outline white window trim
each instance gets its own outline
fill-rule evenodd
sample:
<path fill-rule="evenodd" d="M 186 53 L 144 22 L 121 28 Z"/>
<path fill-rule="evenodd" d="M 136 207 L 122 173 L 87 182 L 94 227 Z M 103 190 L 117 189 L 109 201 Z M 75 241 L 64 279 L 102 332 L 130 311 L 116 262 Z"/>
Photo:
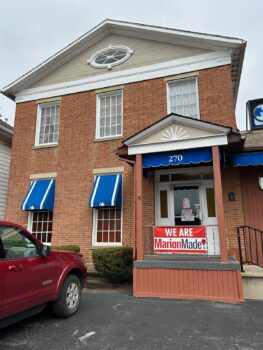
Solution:
<path fill-rule="evenodd" d="M 55 102 L 51 102 L 40 104 L 37 105 L 37 114 L 36 123 L 35 142 L 35 146 L 41 147 L 41 146 L 45 147 L 51 145 L 58 145 L 58 142 L 46 143 L 39 143 L 40 131 L 41 110 L 42 107 L 47 107 L 57 105 L 61 106 L 60 105 L 60 101 L 53 101 Z M 59 125 L 60 123 L 60 115 L 59 117 Z M 59 138 L 59 133 L 58 136 Z"/>
<path fill-rule="evenodd" d="M 32 233 L 33 217 L 33 213 L 32 211 L 28 211 L 27 224 L 27 230 L 31 233 Z M 42 242 L 42 244 L 49 246 L 51 246 L 52 242 L 50 243 Z"/>
<path fill-rule="evenodd" d="M 96 133 L 95 138 L 99 140 L 108 139 L 113 139 L 117 137 L 122 137 L 123 135 L 123 91 L 121 90 L 115 90 L 113 91 L 102 93 L 97 94 L 96 99 Z M 105 136 L 101 137 L 100 134 L 100 97 L 111 96 L 118 95 L 116 94 L 121 94 L 121 133 L 119 134 L 109 136 Z"/>
<path fill-rule="evenodd" d="M 97 247 L 113 247 L 122 246 L 123 234 L 123 208 L 119 208 L 121 209 L 121 242 L 97 242 L 96 240 L 97 236 L 97 232 L 98 214 L 98 209 L 94 208 L 93 209 L 93 225 L 92 242 L 92 246 Z"/>
<path fill-rule="evenodd" d="M 199 99 L 198 80 L 197 76 L 192 76 L 192 77 L 176 79 L 169 81 L 168 80 L 166 85 L 167 97 L 167 112 L 168 114 L 172 113 L 171 109 L 170 96 L 170 88 L 177 83 L 184 82 L 188 81 L 195 80 L 196 92 L 196 98 L 197 114 L 196 119 L 200 119 L 200 110 Z M 196 117 L 191 117 L 194 118 Z"/>

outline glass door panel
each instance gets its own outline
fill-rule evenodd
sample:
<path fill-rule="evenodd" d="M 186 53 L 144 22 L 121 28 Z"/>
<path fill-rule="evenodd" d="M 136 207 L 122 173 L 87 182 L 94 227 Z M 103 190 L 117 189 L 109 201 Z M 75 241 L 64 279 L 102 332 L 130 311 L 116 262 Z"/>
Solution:
<path fill-rule="evenodd" d="M 185 225 L 193 226 L 191 225 L 201 225 L 200 214 L 200 193 L 199 186 L 179 186 L 174 188 L 174 210 L 175 224 L 180 226 Z"/>

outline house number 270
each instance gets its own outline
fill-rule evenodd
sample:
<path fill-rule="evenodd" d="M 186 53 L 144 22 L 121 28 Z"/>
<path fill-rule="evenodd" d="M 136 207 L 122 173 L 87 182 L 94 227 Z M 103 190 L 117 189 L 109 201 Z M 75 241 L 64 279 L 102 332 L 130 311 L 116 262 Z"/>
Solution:
<path fill-rule="evenodd" d="M 173 163 L 177 161 L 182 161 L 183 159 L 183 155 L 179 155 L 181 154 L 177 155 L 169 156 L 168 155 L 169 163 Z"/>

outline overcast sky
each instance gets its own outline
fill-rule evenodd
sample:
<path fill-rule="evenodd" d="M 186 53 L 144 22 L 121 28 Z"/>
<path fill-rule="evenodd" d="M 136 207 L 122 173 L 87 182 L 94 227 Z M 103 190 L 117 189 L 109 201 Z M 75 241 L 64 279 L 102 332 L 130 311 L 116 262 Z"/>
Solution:
<path fill-rule="evenodd" d="M 263 97 L 263 48 L 262 41 L 263 33 L 262 24 L 263 0 L 128 0 L 0 0 L 0 88 L 4 87 L 95 26 L 106 18 L 163 26 L 174 28 L 237 37 L 248 41 L 244 62 L 236 111 L 238 126 L 241 130 L 245 128 L 245 104 L 246 100 Z M 0 94 L 0 112 L 4 118 L 8 118 L 9 123 L 13 125 L 15 113 L 15 104 L 4 96 Z"/>

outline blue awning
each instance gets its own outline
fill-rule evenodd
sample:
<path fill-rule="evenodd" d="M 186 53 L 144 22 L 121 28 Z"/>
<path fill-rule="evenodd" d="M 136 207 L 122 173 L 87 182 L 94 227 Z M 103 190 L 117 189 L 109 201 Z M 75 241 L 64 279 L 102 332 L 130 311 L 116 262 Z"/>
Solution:
<path fill-rule="evenodd" d="M 263 152 L 254 152 L 252 153 L 240 153 L 233 155 L 232 160 L 233 167 L 244 166 L 256 166 L 263 165 Z"/>
<path fill-rule="evenodd" d="M 27 193 L 21 205 L 21 210 L 27 211 L 36 210 L 45 210 L 52 211 L 54 207 L 55 182 L 55 179 L 41 179 L 37 180 L 33 180 Z"/>
<path fill-rule="evenodd" d="M 104 175 L 96 176 L 89 201 L 89 207 L 95 208 L 104 207 L 121 207 L 122 203 L 122 175 L 118 174 L 113 175 Z"/>
<path fill-rule="evenodd" d="M 203 148 L 201 149 L 196 149 L 177 151 L 173 151 L 158 153 L 147 154 L 143 155 L 143 167 L 145 168 L 165 166 L 169 166 L 184 165 L 204 163 L 211 162 L 213 159 L 212 152 L 212 148 Z"/>

